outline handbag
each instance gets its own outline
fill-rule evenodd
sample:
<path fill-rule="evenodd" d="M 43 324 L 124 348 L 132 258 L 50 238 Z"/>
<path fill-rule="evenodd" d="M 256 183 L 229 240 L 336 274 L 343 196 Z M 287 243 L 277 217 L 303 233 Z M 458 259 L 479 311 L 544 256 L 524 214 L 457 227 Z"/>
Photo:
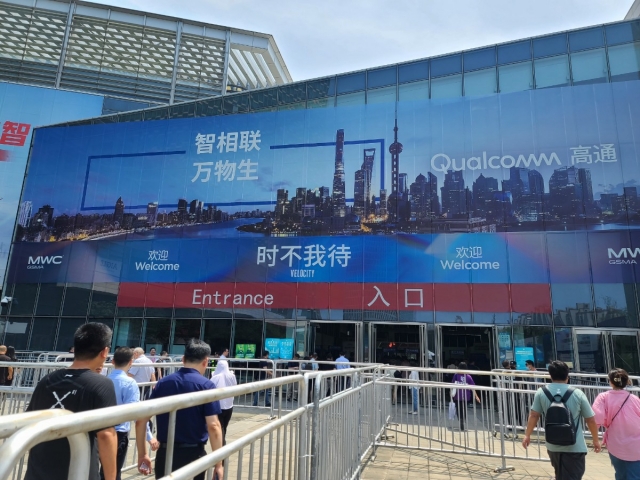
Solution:
<path fill-rule="evenodd" d="M 456 410 L 457 407 L 456 406 L 455 402 L 451 401 L 450 400 L 449 406 L 448 419 L 451 420 L 455 420 L 457 411 Z"/>
<path fill-rule="evenodd" d="M 629 399 L 631 395 L 629 392 L 627 397 L 617 412 L 614 416 L 609 424 L 609 426 L 607 427 L 603 437 L 603 444 L 606 445 L 608 436 L 609 430 L 615 419 Z"/>

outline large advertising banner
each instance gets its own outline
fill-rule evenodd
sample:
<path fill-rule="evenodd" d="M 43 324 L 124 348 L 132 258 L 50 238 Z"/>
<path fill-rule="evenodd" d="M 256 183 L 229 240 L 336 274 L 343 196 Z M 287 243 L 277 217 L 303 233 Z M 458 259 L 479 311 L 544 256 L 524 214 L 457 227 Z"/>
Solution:
<path fill-rule="evenodd" d="M 5 276 L 5 271 L 11 243 L 11 238 L 16 220 L 16 212 L 19 213 L 18 222 L 28 229 L 34 210 L 34 204 L 27 200 L 19 210 L 19 202 L 31 140 L 34 128 L 43 125 L 97 116 L 101 114 L 103 101 L 102 96 L 75 93 L 45 88 L 31 87 L 0 82 L 0 263 L 0 290 Z"/>
<path fill-rule="evenodd" d="M 121 282 L 119 304 L 129 306 L 166 301 L 166 289 L 155 286 L 175 283 L 174 306 L 248 306 L 301 308 L 432 309 L 437 292 L 441 303 L 474 285 L 473 295 L 487 298 L 486 311 L 509 311 L 511 298 L 527 299 L 550 283 L 575 283 L 633 281 L 640 247 L 629 232 L 640 227 L 638 145 L 640 82 L 619 83 L 536 90 L 476 98 L 463 98 L 197 118 L 39 129 L 36 135 L 21 205 L 32 205 L 30 221 L 21 223 L 15 239 L 11 282 Z M 542 301 L 541 312 L 551 309 Z"/>

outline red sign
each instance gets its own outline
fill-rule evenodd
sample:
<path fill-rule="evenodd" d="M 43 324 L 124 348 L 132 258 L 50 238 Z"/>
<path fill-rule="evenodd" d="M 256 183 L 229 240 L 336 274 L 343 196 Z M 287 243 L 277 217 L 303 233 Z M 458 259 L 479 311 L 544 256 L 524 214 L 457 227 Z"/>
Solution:
<path fill-rule="evenodd" d="M 161 308 L 166 307 L 219 309 L 274 308 L 427 311 L 466 312 L 470 311 L 503 313 L 512 312 L 551 313 L 549 286 L 545 284 L 485 284 L 355 283 L 179 283 L 121 283 L 117 305 L 121 307 L 144 307 Z"/>
<path fill-rule="evenodd" d="M 30 124 L 5 121 L 2 127 L 2 133 L 0 137 L 0 144 L 15 146 L 24 146 L 31 127 Z"/>

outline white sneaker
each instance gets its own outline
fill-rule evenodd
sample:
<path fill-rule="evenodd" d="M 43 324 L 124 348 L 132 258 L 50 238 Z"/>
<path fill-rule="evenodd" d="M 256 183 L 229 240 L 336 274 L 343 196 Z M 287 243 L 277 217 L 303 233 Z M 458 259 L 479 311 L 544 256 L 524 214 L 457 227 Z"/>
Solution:
<path fill-rule="evenodd" d="M 414 411 L 410 414 L 414 415 L 418 415 L 418 412 L 416 411 Z"/>

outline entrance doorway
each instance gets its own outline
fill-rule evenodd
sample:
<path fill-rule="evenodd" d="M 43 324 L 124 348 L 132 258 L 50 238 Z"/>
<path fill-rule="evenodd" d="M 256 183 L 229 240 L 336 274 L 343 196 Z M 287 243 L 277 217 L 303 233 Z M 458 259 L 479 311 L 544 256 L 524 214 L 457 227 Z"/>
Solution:
<path fill-rule="evenodd" d="M 370 343 L 369 354 L 369 361 L 373 363 L 380 363 L 399 364 L 404 361 L 415 362 L 421 367 L 429 366 L 427 362 L 426 334 L 426 325 L 422 324 L 387 324 L 371 323 L 369 334 Z"/>
<path fill-rule="evenodd" d="M 319 360 L 324 361 L 329 354 L 334 360 L 343 352 L 350 361 L 358 362 L 362 361 L 362 323 L 336 322 L 309 322 L 308 331 L 308 353 L 316 352 L 319 356 Z"/>
<path fill-rule="evenodd" d="M 574 349 L 576 353 L 576 361 L 575 370 L 581 372 L 607 374 L 611 368 L 622 368 L 632 375 L 640 375 L 640 365 L 638 333 L 634 331 L 590 329 L 575 329 Z"/>
<path fill-rule="evenodd" d="M 437 325 L 436 334 L 437 355 L 440 367 L 446 368 L 451 364 L 458 364 L 463 361 L 468 364 L 469 369 L 488 371 L 497 368 L 495 350 L 494 330 L 492 326 L 459 326 Z M 488 385 L 490 379 L 486 376 L 478 376 L 475 382 L 481 385 L 486 379 Z"/>

